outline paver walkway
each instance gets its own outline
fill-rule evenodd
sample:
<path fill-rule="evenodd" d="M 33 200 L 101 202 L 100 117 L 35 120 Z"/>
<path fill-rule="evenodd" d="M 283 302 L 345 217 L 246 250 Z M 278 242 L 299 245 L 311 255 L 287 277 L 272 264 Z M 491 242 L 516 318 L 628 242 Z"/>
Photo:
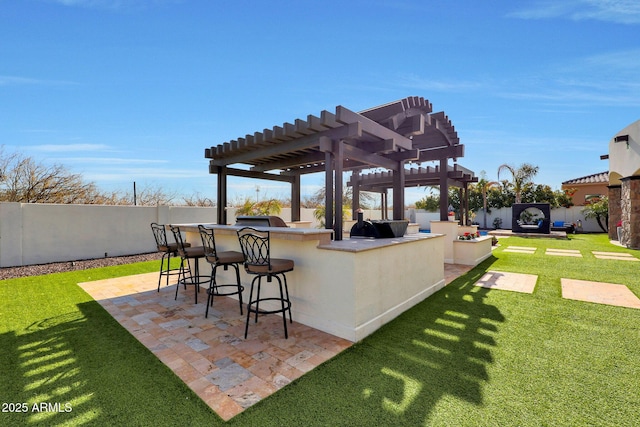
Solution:
<path fill-rule="evenodd" d="M 615 252 L 610 252 L 592 251 L 593 256 L 598 259 L 627 261 L 636 262 L 640 262 L 640 259 L 629 253 Z M 575 257 L 582 257 L 580 250 L 547 248 L 544 255 Z M 506 252 L 528 254 L 534 254 L 538 248 L 535 247 L 519 246 L 507 246 L 502 252 Z"/>
<path fill-rule="evenodd" d="M 625 285 L 561 278 L 562 294 L 563 298 L 596 303 L 633 308 L 640 309 L 640 300 Z"/>
<path fill-rule="evenodd" d="M 582 257 L 582 255 L 579 250 L 563 249 L 558 249 L 548 248 L 545 253 L 547 255 L 557 256 L 576 257 Z"/>
<path fill-rule="evenodd" d="M 535 247 L 531 247 L 513 246 L 509 246 L 502 251 L 504 252 L 511 252 L 518 253 L 533 254 L 536 252 L 537 248 Z"/>
<path fill-rule="evenodd" d="M 626 285 L 561 278 L 562 297 L 568 299 L 617 306 L 640 309 L 640 300 Z M 532 293 L 535 287 L 537 279 L 536 275 L 509 272 L 489 271 L 474 284 L 477 286 L 493 289 L 528 293 Z"/>
<path fill-rule="evenodd" d="M 536 275 L 509 272 L 489 271 L 474 284 L 477 286 L 492 289 L 506 290 L 511 291 L 527 293 L 532 293 L 535 287 L 537 279 Z"/>
<path fill-rule="evenodd" d="M 633 261 L 638 262 L 640 259 L 639 259 L 628 253 L 612 252 L 606 252 L 592 251 L 594 256 L 599 259 L 619 260 L 626 261 Z"/>

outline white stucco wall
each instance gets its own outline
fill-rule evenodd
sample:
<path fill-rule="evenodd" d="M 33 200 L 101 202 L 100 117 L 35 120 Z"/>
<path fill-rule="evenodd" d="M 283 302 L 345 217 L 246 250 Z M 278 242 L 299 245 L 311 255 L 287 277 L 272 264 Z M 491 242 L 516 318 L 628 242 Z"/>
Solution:
<path fill-rule="evenodd" d="M 213 222 L 216 217 L 216 208 L 115 206 L 93 205 L 42 204 L 0 203 L 0 267 L 4 267 L 98 258 L 107 256 L 117 256 L 153 252 L 156 247 L 150 227 L 151 222 L 167 223 L 174 222 Z"/>
<path fill-rule="evenodd" d="M 295 264 L 294 270 L 286 274 L 292 304 L 293 320 L 354 342 L 359 341 L 408 309 L 445 286 L 444 267 L 443 236 L 425 236 L 403 239 L 382 239 L 372 242 L 362 239 L 322 244 L 317 240 L 300 240 L 281 235 L 272 234 L 271 255 L 275 258 L 284 258 L 293 260 Z M 241 250 L 234 230 L 229 231 L 216 229 L 216 247 L 220 250 Z M 217 283 L 234 283 L 233 269 L 226 271 L 217 269 Z M 277 297 L 277 285 L 274 278 L 273 286 L 263 282 L 261 293 L 262 297 Z M 241 280 L 245 287 L 243 301 L 248 302 L 250 283 L 253 278 L 241 270 Z M 184 227 L 187 241 L 198 245 L 199 235 L 190 226 Z M 277 308 L 277 304 L 267 300 L 261 307 L 266 308 Z M 200 271 L 211 271 L 203 260 L 200 265 Z M 251 323 L 249 333 L 260 326 Z"/>
<path fill-rule="evenodd" d="M 214 223 L 216 219 L 216 208 L 161 206 L 157 207 L 87 205 L 28 204 L 12 203 L 0 203 L 0 267 L 4 267 L 97 258 L 107 256 L 118 256 L 152 252 L 156 249 L 149 223 L 156 222 L 161 224 L 174 223 Z M 551 209 L 551 221 L 581 222 L 585 232 L 602 232 L 594 220 L 585 220 L 578 207 Z M 437 213 L 431 214 L 409 209 L 405 216 L 420 224 L 420 228 L 429 229 L 430 219 L 439 217 Z M 495 216 L 503 218 L 502 228 L 511 228 L 511 208 L 492 210 L 487 219 L 487 225 L 491 227 Z M 316 228 L 318 224 L 313 217 L 313 209 L 302 209 L 301 220 L 311 221 L 311 227 Z M 380 219 L 380 210 L 365 211 L 365 218 Z M 286 220 L 290 220 L 290 209 L 284 209 L 280 215 Z M 229 211 L 230 223 L 235 223 L 234 211 Z M 475 218 L 482 223 L 482 212 Z"/>
<path fill-rule="evenodd" d="M 610 185 L 620 185 L 622 178 L 636 175 L 640 175 L 640 119 L 620 131 L 609 141 L 609 180 Z M 614 142 L 617 136 L 628 135 L 628 143 L 624 141 L 618 142 Z"/>

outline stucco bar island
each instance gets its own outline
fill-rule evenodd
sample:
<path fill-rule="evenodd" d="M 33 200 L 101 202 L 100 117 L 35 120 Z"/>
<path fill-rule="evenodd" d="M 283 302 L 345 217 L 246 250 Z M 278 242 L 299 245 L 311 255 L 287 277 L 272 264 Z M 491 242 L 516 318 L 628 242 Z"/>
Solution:
<path fill-rule="evenodd" d="M 270 227 L 256 227 L 262 230 L 269 230 L 271 235 L 271 255 L 275 258 L 287 258 L 295 261 L 295 269 L 287 275 L 294 321 L 354 342 L 359 341 L 405 311 L 423 300 L 444 286 L 444 247 L 442 235 L 420 233 L 408 234 L 403 237 L 382 239 L 347 239 L 339 241 L 331 241 L 331 230 L 318 229 Z M 214 229 L 218 250 L 240 250 L 237 235 L 238 226 L 204 224 Z M 196 224 L 176 224 L 185 232 L 187 241 L 194 245 L 202 245 Z M 225 272 L 220 269 L 218 273 L 218 283 L 232 282 L 231 270 Z M 248 300 L 249 277 L 242 271 L 242 280 L 245 287 L 244 301 Z M 277 287 L 263 286 L 263 293 L 274 291 Z M 210 268 L 202 262 L 200 272 L 209 272 Z"/>

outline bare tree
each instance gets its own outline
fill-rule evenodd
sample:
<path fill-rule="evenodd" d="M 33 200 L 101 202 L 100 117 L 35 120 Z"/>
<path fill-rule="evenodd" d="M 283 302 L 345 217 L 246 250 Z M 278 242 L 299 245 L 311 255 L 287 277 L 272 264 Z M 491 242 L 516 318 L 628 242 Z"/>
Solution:
<path fill-rule="evenodd" d="M 204 196 L 199 193 L 194 194 L 189 196 L 183 196 L 183 201 L 187 206 L 202 207 L 213 207 L 214 203 L 212 199 Z"/>
<path fill-rule="evenodd" d="M 177 192 L 174 191 L 168 192 L 160 186 L 147 185 L 136 191 L 135 204 L 141 206 L 150 206 L 171 205 L 172 203 L 178 196 Z M 120 198 L 125 204 L 134 205 L 134 197 L 133 192 L 127 191 L 122 194 Z"/>
<path fill-rule="evenodd" d="M 19 153 L 14 153 L 7 155 L 0 148 L 0 200 L 10 202 L 33 203 L 77 203 L 94 204 L 102 202 L 102 196 L 93 182 L 85 182 L 80 174 L 70 173 L 64 166 L 57 164 L 48 166 L 37 162 L 32 158 Z"/>

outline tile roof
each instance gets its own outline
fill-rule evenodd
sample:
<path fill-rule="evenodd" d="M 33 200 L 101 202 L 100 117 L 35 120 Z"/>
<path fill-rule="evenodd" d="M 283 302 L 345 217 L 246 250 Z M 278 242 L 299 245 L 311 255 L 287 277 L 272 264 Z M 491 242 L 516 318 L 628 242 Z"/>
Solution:
<path fill-rule="evenodd" d="M 609 175 L 608 170 L 604 172 L 598 173 L 566 181 L 562 182 L 562 185 L 589 184 L 598 184 L 600 183 L 605 184 L 609 184 Z"/>

